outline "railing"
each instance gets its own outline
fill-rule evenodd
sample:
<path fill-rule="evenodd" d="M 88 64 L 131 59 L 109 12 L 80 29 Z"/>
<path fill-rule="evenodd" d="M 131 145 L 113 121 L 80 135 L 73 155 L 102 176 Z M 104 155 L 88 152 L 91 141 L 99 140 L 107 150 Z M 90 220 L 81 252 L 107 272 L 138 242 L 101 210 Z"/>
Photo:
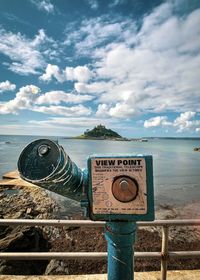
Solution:
<path fill-rule="evenodd" d="M 162 227 L 162 245 L 161 252 L 135 252 L 134 256 L 136 260 L 137 259 L 152 258 L 161 259 L 161 270 L 162 280 L 167 280 L 167 266 L 169 259 L 182 258 L 200 258 L 200 251 L 168 251 L 168 246 L 169 226 L 200 226 L 200 220 L 190 220 L 158 220 L 151 222 L 137 222 L 138 227 L 154 226 L 158 226 Z M 17 260 L 56 259 L 76 259 L 101 260 L 107 258 L 107 252 L 43 252 L 13 253 L 7 253 L 0 253 L 0 259 L 9 260 L 13 259 Z M 20 225 L 35 226 L 54 226 L 58 227 L 62 226 L 69 227 L 80 226 L 89 227 L 103 227 L 105 224 L 105 222 L 95 222 L 83 220 L 44 220 L 12 219 L 0 219 L 0 225 L 9 225 L 16 226 Z"/>

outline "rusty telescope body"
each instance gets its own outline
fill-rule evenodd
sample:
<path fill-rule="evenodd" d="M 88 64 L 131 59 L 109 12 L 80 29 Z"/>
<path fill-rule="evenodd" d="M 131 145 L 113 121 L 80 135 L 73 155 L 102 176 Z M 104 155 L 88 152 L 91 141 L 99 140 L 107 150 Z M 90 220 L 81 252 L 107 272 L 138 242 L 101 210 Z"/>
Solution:
<path fill-rule="evenodd" d="M 80 201 L 84 196 L 84 177 L 85 179 L 84 173 L 70 158 L 65 152 L 62 146 L 55 142 L 48 139 L 39 139 L 28 144 L 21 153 L 18 162 L 18 170 L 21 178 L 36 185 L 40 186 L 46 189 L 75 200 Z"/>

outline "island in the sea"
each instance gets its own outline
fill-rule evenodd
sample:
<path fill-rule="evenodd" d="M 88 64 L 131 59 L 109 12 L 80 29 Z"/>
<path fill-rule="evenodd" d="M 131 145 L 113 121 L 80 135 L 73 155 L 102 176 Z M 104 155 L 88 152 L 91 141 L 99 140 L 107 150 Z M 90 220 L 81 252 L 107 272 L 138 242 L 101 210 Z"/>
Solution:
<path fill-rule="evenodd" d="M 108 129 L 103 125 L 100 124 L 100 125 L 95 126 L 94 128 L 90 130 L 88 129 L 81 135 L 73 138 L 78 139 L 84 139 L 101 140 L 107 140 L 124 141 L 129 141 L 129 139 L 123 137 L 116 132 L 110 129 Z"/>

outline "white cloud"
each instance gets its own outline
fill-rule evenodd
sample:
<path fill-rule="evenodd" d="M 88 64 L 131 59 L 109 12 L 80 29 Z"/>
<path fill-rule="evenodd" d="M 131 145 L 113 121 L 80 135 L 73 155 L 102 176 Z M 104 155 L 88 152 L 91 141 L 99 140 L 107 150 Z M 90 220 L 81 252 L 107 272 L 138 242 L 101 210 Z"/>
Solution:
<path fill-rule="evenodd" d="M 75 127 L 73 126 L 79 127 L 83 127 L 87 128 L 89 127 L 93 127 L 99 124 L 100 123 L 106 125 L 112 125 L 115 123 L 114 121 L 110 119 L 106 119 L 102 120 L 101 118 L 89 117 L 91 118 L 82 117 L 66 117 L 65 118 L 59 117 L 51 117 L 46 120 L 39 121 L 37 120 L 32 120 L 28 122 L 32 124 L 45 125 L 53 125 L 58 126 L 56 125 L 65 126 L 70 126 Z"/>
<path fill-rule="evenodd" d="M 112 8 L 118 5 L 120 5 L 125 4 L 123 3 L 127 1 L 125 0 L 112 0 L 114 1 L 110 1 L 109 7 Z"/>
<path fill-rule="evenodd" d="M 136 24 L 133 20 L 127 19 L 123 21 L 122 18 L 115 22 L 111 20 L 109 21 L 104 17 L 83 21 L 79 31 L 68 35 L 66 43 L 74 41 L 75 47 L 79 55 L 89 55 L 93 60 L 93 73 L 95 73 L 92 82 L 78 82 L 73 85 L 78 93 L 94 93 L 98 94 L 98 100 L 100 104 L 105 104 L 109 109 L 109 113 L 113 118 L 120 114 L 121 118 L 137 114 L 167 112 L 183 112 L 194 111 L 199 112 L 200 94 L 199 96 L 200 80 L 200 55 L 199 51 L 200 47 L 200 8 L 187 15 L 181 16 L 175 13 L 176 7 L 174 1 L 169 1 L 157 7 L 149 14 L 144 17 L 139 31 L 135 28 Z M 102 110 L 98 108 L 97 113 Z"/>
<path fill-rule="evenodd" d="M 39 10 L 49 13 L 54 13 L 55 9 L 54 10 L 54 5 L 52 4 L 50 0 L 31 0 L 31 4 L 32 2 L 37 8 Z"/>
<path fill-rule="evenodd" d="M 124 118 L 128 119 L 134 117 L 138 115 L 138 112 L 131 106 L 125 102 L 121 103 L 117 103 L 113 106 L 108 106 L 107 104 L 103 103 L 104 104 L 99 104 L 98 107 L 96 114 L 97 116 L 101 116 L 103 118 L 110 116 L 110 117 L 120 119 L 124 119 Z"/>
<path fill-rule="evenodd" d="M 98 9 L 99 5 L 98 6 L 98 1 L 96 0 L 87 0 L 89 5 L 90 5 L 91 9 L 96 10 Z"/>
<path fill-rule="evenodd" d="M 77 94 L 67 93 L 63 91 L 49 91 L 51 92 L 47 92 L 44 94 L 39 96 L 35 102 L 37 104 L 55 104 L 57 105 L 61 103 L 61 102 L 70 103 L 80 103 L 92 100 L 95 97 L 88 95 L 81 95 Z"/>
<path fill-rule="evenodd" d="M 145 128 L 153 127 L 157 127 L 161 126 L 162 127 L 166 127 L 166 126 L 175 128 L 178 131 L 176 132 L 190 131 L 194 131 L 198 132 L 198 128 L 200 125 L 200 120 L 198 119 L 194 119 L 197 113 L 190 111 L 182 113 L 179 116 L 172 121 L 169 121 L 167 116 L 159 116 L 145 120 L 144 125 Z"/>
<path fill-rule="evenodd" d="M 200 21 L 200 8 L 192 12 L 186 17 L 179 17 L 173 13 L 173 2 L 168 2 L 158 7 L 151 15 L 150 15 L 145 18 L 142 28 L 138 36 L 142 47 L 156 51 L 177 50 L 181 52 L 194 51 L 199 49 L 199 41 L 198 36 L 200 33 L 198 26 Z M 167 40 L 163 40 L 163 35 L 167 33 Z"/>
<path fill-rule="evenodd" d="M 165 116 L 156 116 L 158 117 L 154 117 L 147 120 L 145 120 L 144 125 L 145 128 L 154 127 L 161 126 L 165 126 L 165 125 L 170 123 L 166 120 L 169 119 Z"/>
<path fill-rule="evenodd" d="M 96 82 L 89 84 L 78 82 L 79 83 L 75 83 L 74 86 L 75 90 L 80 93 L 103 93 L 110 89 L 110 83 L 106 82 Z"/>
<path fill-rule="evenodd" d="M 86 107 L 82 105 L 72 106 L 73 107 L 59 106 L 55 106 L 53 105 L 48 107 L 44 106 L 36 106 L 32 107 L 32 111 L 48 114 L 53 115 L 71 116 L 80 116 L 85 115 L 87 116 L 91 114 L 91 109 Z"/>
<path fill-rule="evenodd" d="M 117 104 L 113 107 L 111 109 L 110 107 L 109 114 L 111 117 L 120 118 L 127 118 L 136 116 L 138 114 L 136 110 L 134 109 L 136 108 L 134 108 L 128 104 L 124 103 L 115 103 Z"/>
<path fill-rule="evenodd" d="M 88 67 L 86 66 L 78 66 L 76 67 L 66 67 L 65 71 L 66 75 L 66 79 L 68 80 L 81 82 L 85 82 L 89 81 L 92 75 L 92 74 Z"/>
<path fill-rule="evenodd" d="M 12 91 L 16 89 L 16 85 L 11 83 L 10 81 L 6 80 L 5 82 L 1 82 L 0 85 L 0 93 L 4 92 L 5 91 Z"/>
<path fill-rule="evenodd" d="M 48 64 L 46 68 L 45 73 L 41 76 L 39 78 L 44 81 L 48 81 L 47 82 L 51 81 L 52 77 L 54 77 L 57 81 L 62 82 L 64 82 L 64 77 L 62 73 L 60 71 L 59 67 L 56 65 Z"/>
<path fill-rule="evenodd" d="M 120 42 L 125 40 L 128 42 L 135 42 L 134 35 L 136 31 L 136 23 L 129 19 L 127 20 L 123 20 L 119 17 L 120 18 L 111 18 L 107 16 L 103 16 L 95 18 L 88 19 L 82 20 L 81 26 L 77 26 L 77 30 L 75 31 L 69 32 L 68 27 L 66 30 L 66 34 L 65 45 L 72 45 L 74 44 L 76 51 L 78 55 L 88 55 L 92 57 L 94 56 L 94 49 L 101 47 L 105 48 L 112 42 Z"/>
<path fill-rule="evenodd" d="M 27 86 L 20 88 L 19 92 L 17 93 L 15 98 L 14 99 L 4 103 L 0 103 L 0 114 L 10 114 L 8 113 L 14 114 L 18 113 L 19 110 L 26 109 L 30 109 L 32 105 L 32 104 L 37 97 L 37 95 L 40 91 L 41 90 L 37 87 L 33 85 L 27 85 Z"/>
<path fill-rule="evenodd" d="M 46 58 L 51 59 L 56 57 L 59 53 L 58 45 L 53 39 L 48 37 L 45 33 L 43 29 L 39 30 L 38 33 L 32 40 L 19 33 L 16 34 L 12 32 L 8 32 L 1 28 L 0 31 L 0 53 L 2 53 L 6 56 L 10 58 L 11 62 L 4 62 L 3 64 L 7 66 L 10 70 L 16 73 L 23 75 L 34 74 L 38 74 L 40 69 L 46 65 Z M 57 49 L 57 54 L 53 54 L 55 49 Z"/>
<path fill-rule="evenodd" d="M 90 115 L 92 112 L 91 108 L 88 108 L 80 104 L 82 102 L 90 101 L 93 97 L 86 95 L 78 95 L 74 94 L 66 93 L 62 91 L 54 91 L 39 95 L 41 89 L 33 85 L 28 85 L 21 88 L 17 93 L 15 98 L 7 102 L 0 102 L 0 114 L 17 114 L 21 110 L 27 110 L 53 115 L 71 116 L 75 116 Z M 78 105 L 74 106 L 57 106 L 62 102 L 70 104 L 73 103 L 78 103 Z"/>
<path fill-rule="evenodd" d="M 62 83 L 66 81 L 71 81 L 86 82 L 92 77 L 92 73 L 91 72 L 87 66 L 67 67 L 66 66 L 65 70 L 60 70 L 60 68 L 56 65 L 48 64 L 46 68 L 45 73 L 39 77 L 41 80 L 49 82 L 50 81 L 54 78 L 59 82 Z"/>
<path fill-rule="evenodd" d="M 100 100 L 105 102 L 106 100 L 111 102 L 118 101 L 122 98 L 125 92 L 132 92 L 129 96 L 127 102 L 137 109 L 142 111 L 156 112 L 168 110 L 176 111 L 183 110 L 199 110 L 199 105 L 200 99 L 199 92 L 200 84 L 199 75 L 200 55 L 194 58 L 193 53 L 181 56 L 176 53 L 164 53 L 154 52 L 150 50 L 137 49 L 131 49 L 124 45 L 119 45 L 108 52 L 102 59 L 102 65 L 96 70 L 99 77 L 110 79 L 112 80 L 112 86 L 108 89 L 106 94 L 101 96 Z M 192 93 L 193 98 L 190 97 Z"/>
<path fill-rule="evenodd" d="M 168 1 L 154 9 L 151 13 L 145 15 L 140 23 L 140 28 L 134 19 L 121 17 L 109 18 L 105 16 L 83 20 L 80 26 L 73 25 L 66 30 L 65 47 L 70 47 L 70 52 L 74 50 L 74 59 L 82 59 L 88 63 L 82 66 L 61 68 L 57 62 L 46 64 L 46 57 L 55 55 L 53 51 L 59 46 L 46 49 L 46 45 L 54 45 L 53 39 L 47 37 L 44 31 L 40 30 L 34 38 L 29 39 L 22 35 L 4 32 L 4 38 L 0 33 L 0 52 L 8 56 L 13 61 L 8 65 L 14 72 L 25 73 L 38 73 L 42 68 L 46 67 L 45 73 L 41 74 L 40 79 L 47 82 L 54 79 L 60 83 L 72 81 L 74 88 L 70 94 L 60 91 L 52 91 L 39 95 L 23 107 L 49 114 L 62 114 L 66 117 L 79 111 L 86 115 L 92 112 L 90 108 L 74 106 L 70 107 L 59 106 L 64 102 L 78 104 L 95 99 L 93 106 L 97 108 L 95 116 L 109 118 L 113 120 L 120 118 L 129 119 L 139 115 L 151 113 L 161 115 L 145 121 L 143 125 L 147 128 L 160 126 L 166 129 L 170 128 L 179 131 L 194 130 L 198 132 L 199 126 L 198 116 L 200 100 L 200 51 L 200 8 L 187 14 L 181 15 L 175 12 L 175 1 Z M 12 105 L 16 100 L 10 103 L 0 103 L 0 110 L 4 112 L 13 106 L 13 111 L 18 111 L 17 106 Z M 180 115 L 172 121 L 165 116 L 170 112 Z M 112 1 L 116 5 L 123 1 Z M 21 54 L 24 48 L 26 53 Z"/>
<path fill-rule="evenodd" d="M 178 128 L 178 132 L 181 132 L 185 130 L 189 130 L 195 128 L 193 127 L 200 124 L 200 121 L 193 120 L 193 118 L 194 118 L 196 114 L 197 113 L 193 112 L 188 111 L 190 112 L 185 112 L 180 114 L 180 116 L 175 119 L 173 125 L 173 126 Z"/>
<path fill-rule="evenodd" d="M 49 124 L 41 122 L 37 121 L 39 122 L 33 123 L 23 123 L 23 126 L 19 124 L 0 124 L 0 134 L 15 135 L 26 135 L 24 134 L 30 135 L 34 135 L 38 136 L 39 135 L 52 136 L 52 133 L 57 136 L 60 135 L 64 136 L 77 135 L 82 133 L 83 129 L 80 129 L 80 131 L 77 131 L 77 127 L 69 126 L 64 126 L 57 124 Z"/>
<path fill-rule="evenodd" d="M 109 106 L 106 104 L 99 104 L 98 107 L 96 114 L 96 116 L 102 117 L 103 118 L 108 116 L 109 114 Z"/>

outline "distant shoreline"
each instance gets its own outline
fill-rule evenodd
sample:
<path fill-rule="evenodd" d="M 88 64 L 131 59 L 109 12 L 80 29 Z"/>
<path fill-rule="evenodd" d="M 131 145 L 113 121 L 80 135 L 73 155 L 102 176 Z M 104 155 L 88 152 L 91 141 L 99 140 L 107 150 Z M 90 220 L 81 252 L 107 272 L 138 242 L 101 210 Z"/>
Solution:
<path fill-rule="evenodd" d="M 102 140 L 117 141 L 132 141 L 126 138 L 112 138 L 96 137 L 82 137 L 76 136 L 78 137 L 67 137 L 63 138 L 66 139 L 81 140 Z"/>
<path fill-rule="evenodd" d="M 121 141 L 139 141 L 139 143 L 142 139 L 151 140 L 200 140 L 200 137 L 150 137 L 132 138 L 120 138 L 116 139 L 114 138 L 110 138 L 92 137 L 88 137 L 72 136 L 58 136 L 56 137 L 61 137 L 62 139 L 66 139 L 83 140 L 104 140 Z M 55 137 L 57 136 L 52 136 Z M 50 135 L 49 137 L 51 137 Z"/>
<path fill-rule="evenodd" d="M 144 137 L 138 138 L 124 138 L 126 137 L 118 138 L 94 137 L 88 137 L 76 136 L 62 137 L 61 135 L 62 139 L 83 140 L 97 140 L 118 141 L 125 141 L 142 142 L 148 142 L 150 140 L 185 140 L 185 141 L 190 140 L 194 141 L 196 140 L 200 140 L 200 138 L 190 137 L 148 137 L 142 138 Z"/>
<path fill-rule="evenodd" d="M 130 141 L 143 142 L 147 142 L 149 141 L 145 138 L 123 138 L 125 137 L 120 138 L 116 138 L 100 137 L 86 137 L 78 136 L 76 137 L 64 137 L 64 139 L 80 140 L 99 140 L 103 141 L 101 140 L 114 141 Z"/>
<path fill-rule="evenodd" d="M 72 136 L 56 135 L 50 135 L 46 136 L 42 135 L 36 135 L 18 134 L 0 134 L 1 137 L 8 137 L 12 136 L 21 137 L 29 137 L 48 138 L 55 137 L 65 139 L 77 139 L 76 136 Z M 200 137 L 167 137 L 145 136 L 147 137 L 142 137 L 140 138 L 145 138 L 149 140 L 182 140 L 200 140 Z M 126 138 L 134 141 L 134 139 L 140 139 L 138 138 Z M 88 140 L 87 138 L 86 140 Z"/>

